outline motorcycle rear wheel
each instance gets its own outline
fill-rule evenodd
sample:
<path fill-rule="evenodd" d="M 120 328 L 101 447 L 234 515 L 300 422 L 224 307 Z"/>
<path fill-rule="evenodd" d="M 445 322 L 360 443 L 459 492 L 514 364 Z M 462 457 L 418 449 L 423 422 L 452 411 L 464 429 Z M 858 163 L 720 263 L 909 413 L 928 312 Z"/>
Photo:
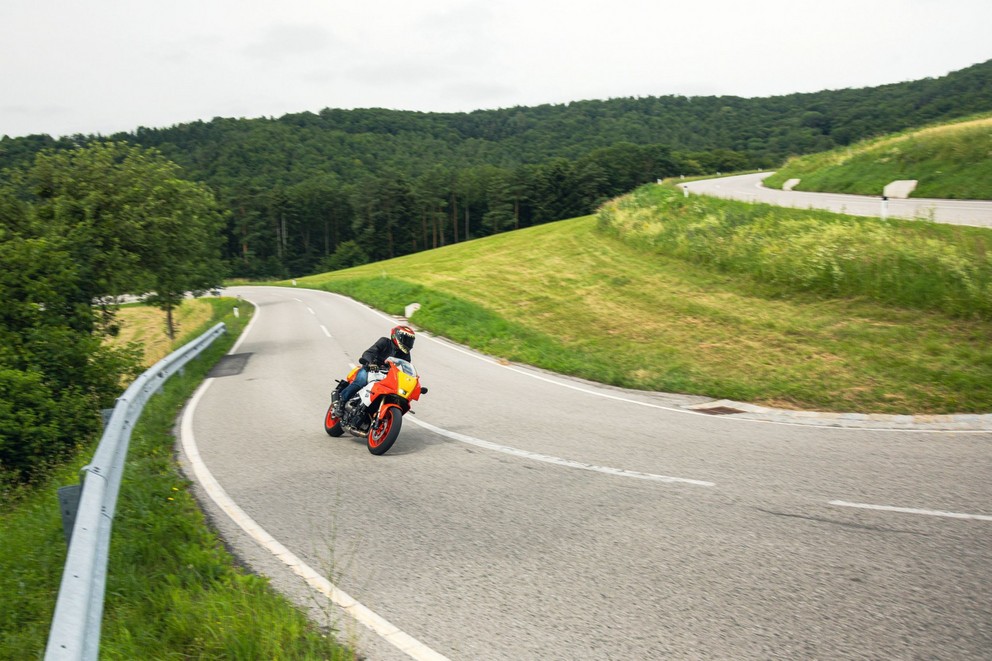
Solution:
<path fill-rule="evenodd" d="M 343 434 L 343 430 L 340 419 L 336 418 L 333 414 L 333 402 L 328 408 L 325 416 L 324 427 L 327 434 L 333 437 L 339 437 Z"/>
<path fill-rule="evenodd" d="M 402 415 L 397 408 L 389 408 L 381 420 L 374 420 L 367 437 L 367 445 L 369 452 L 375 455 L 385 454 L 392 446 L 398 436 L 402 421 Z"/>

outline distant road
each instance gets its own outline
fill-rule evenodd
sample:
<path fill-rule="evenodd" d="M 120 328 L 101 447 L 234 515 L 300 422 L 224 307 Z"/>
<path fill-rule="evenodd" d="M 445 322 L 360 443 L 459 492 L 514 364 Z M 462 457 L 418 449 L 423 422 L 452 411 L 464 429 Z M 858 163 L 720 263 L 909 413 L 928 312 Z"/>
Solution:
<path fill-rule="evenodd" d="M 772 173 L 762 173 L 691 182 L 682 184 L 692 194 L 702 194 L 746 201 L 764 202 L 788 207 L 821 209 L 861 216 L 881 216 L 883 211 L 882 197 L 777 190 L 764 187 L 761 181 Z M 913 198 L 909 199 L 888 199 L 887 204 L 887 214 L 891 217 L 931 220 L 938 222 L 992 228 L 992 201 L 954 200 Z"/>

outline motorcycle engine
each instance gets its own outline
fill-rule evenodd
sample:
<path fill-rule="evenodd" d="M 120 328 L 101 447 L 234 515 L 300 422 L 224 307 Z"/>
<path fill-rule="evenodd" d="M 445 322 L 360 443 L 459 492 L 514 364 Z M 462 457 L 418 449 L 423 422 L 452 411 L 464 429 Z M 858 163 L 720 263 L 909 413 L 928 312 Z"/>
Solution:
<path fill-rule="evenodd" d="M 358 398 L 354 398 L 345 404 L 343 415 L 344 420 L 346 420 L 348 425 L 357 429 L 364 431 L 368 426 L 368 420 L 366 415 L 367 408 Z"/>

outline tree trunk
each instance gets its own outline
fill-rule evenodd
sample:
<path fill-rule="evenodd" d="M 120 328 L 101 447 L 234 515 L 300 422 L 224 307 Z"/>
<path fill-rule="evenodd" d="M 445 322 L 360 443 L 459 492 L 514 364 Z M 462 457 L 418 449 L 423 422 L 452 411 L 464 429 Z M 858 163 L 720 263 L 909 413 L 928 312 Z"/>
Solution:
<path fill-rule="evenodd" d="M 421 220 L 422 240 L 422 244 L 425 250 L 428 243 L 427 215 L 427 213 L 422 207 L 421 212 Z M 416 253 L 416 247 L 414 251 Z"/>
<path fill-rule="evenodd" d="M 455 192 L 451 191 L 451 222 L 453 230 L 453 242 L 458 243 L 458 213 L 457 198 Z"/>

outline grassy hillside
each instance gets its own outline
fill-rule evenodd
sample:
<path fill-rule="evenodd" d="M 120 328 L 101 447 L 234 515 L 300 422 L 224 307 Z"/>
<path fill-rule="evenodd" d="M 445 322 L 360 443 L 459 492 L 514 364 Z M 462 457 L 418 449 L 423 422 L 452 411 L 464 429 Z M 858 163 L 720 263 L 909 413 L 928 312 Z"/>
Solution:
<path fill-rule="evenodd" d="M 964 121 L 938 125 L 893 136 L 862 142 L 850 147 L 792 159 L 774 175 L 765 180 L 765 186 L 780 188 L 787 179 L 797 178 L 802 180 L 795 190 L 876 195 L 881 195 L 884 186 L 894 180 L 916 179 L 919 183 L 911 197 L 961 199 L 992 199 L 992 115 Z"/>
<path fill-rule="evenodd" d="M 969 315 L 874 300 L 867 294 L 828 293 L 767 282 L 763 275 L 665 253 L 646 238 L 687 208 L 656 206 L 657 199 L 629 202 L 624 214 L 639 212 L 643 236 L 623 232 L 586 217 L 523 230 L 352 269 L 303 278 L 298 285 L 342 292 L 398 315 L 412 301 L 423 306 L 412 318 L 417 325 L 504 358 L 621 386 L 708 395 L 792 408 L 893 413 L 992 412 L 992 322 Z M 697 222 L 683 227 L 682 237 L 702 239 L 692 250 L 705 252 L 707 235 L 718 245 L 724 239 L 706 227 L 730 214 L 731 223 L 756 224 L 739 213 L 752 205 L 692 197 Z M 919 244 L 939 252 L 961 242 L 963 253 L 985 260 L 991 236 L 978 230 L 937 228 L 933 235 L 919 238 Z M 797 222 L 824 223 L 824 216 L 797 210 L 779 210 Z M 778 247 L 786 252 L 803 244 L 786 237 Z M 664 187 L 650 186 L 642 189 L 649 198 Z M 887 224 L 900 232 L 912 224 Z M 669 189 L 666 200 L 682 200 Z"/>
<path fill-rule="evenodd" d="M 174 350 L 175 343 L 170 340 L 165 331 L 166 319 L 165 312 L 153 306 L 140 304 L 134 304 L 122 307 L 117 317 L 120 329 L 117 335 L 108 340 L 111 344 L 123 346 L 133 343 L 141 348 L 143 367 L 148 368 Z M 182 335 L 190 329 L 199 329 L 211 319 L 214 309 L 207 299 L 190 299 L 183 302 L 173 313 L 178 334 Z"/>

